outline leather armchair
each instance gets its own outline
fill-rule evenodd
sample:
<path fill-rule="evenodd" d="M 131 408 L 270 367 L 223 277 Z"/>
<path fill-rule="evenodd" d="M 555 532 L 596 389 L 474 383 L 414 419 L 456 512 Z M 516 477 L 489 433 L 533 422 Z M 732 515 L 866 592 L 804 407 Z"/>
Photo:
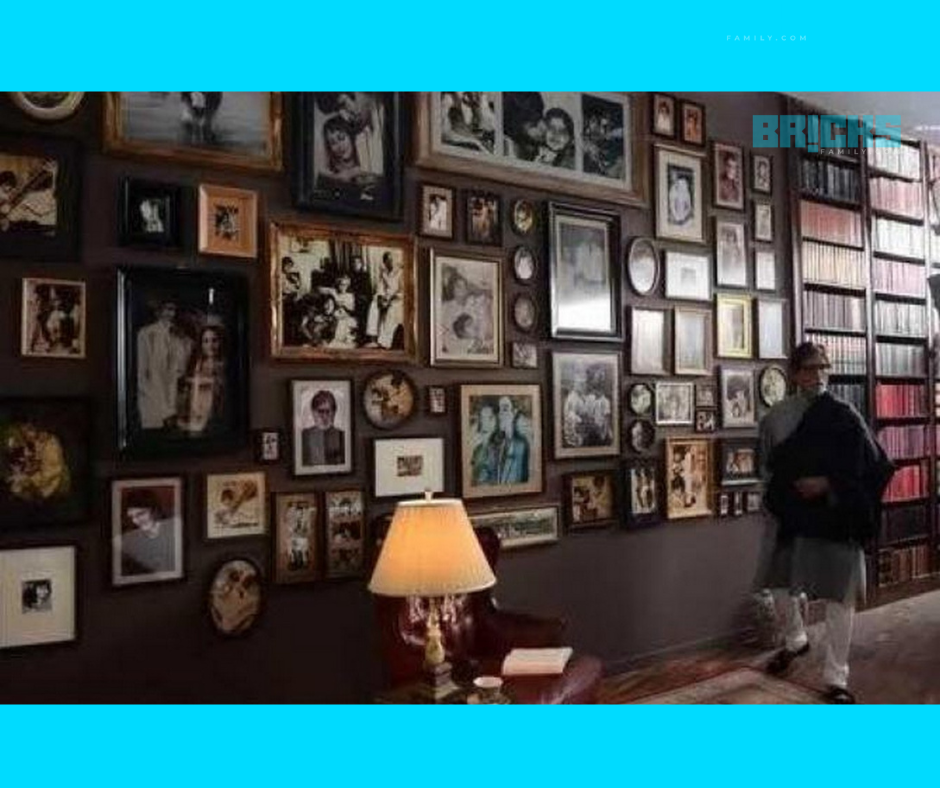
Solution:
<path fill-rule="evenodd" d="M 503 658 L 513 648 L 539 648 L 565 645 L 563 637 L 566 622 L 559 618 L 545 618 L 499 609 L 491 588 L 483 591 L 446 599 L 441 607 L 441 627 L 446 654 L 457 682 L 468 682 L 478 675 L 500 675 Z M 375 600 L 380 646 L 390 688 L 419 680 L 422 675 L 427 612 L 427 601 L 419 598 L 402 599 L 376 596 Z M 556 676 L 506 677 L 503 690 L 515 703 L 594 703 L 603 667 L 597 658 L 575 653 L 563 673 Z M 499 538 L 491 528 L 482 528 L 475 531 L 487 558 L 495 574 L 500 548 Z"/>

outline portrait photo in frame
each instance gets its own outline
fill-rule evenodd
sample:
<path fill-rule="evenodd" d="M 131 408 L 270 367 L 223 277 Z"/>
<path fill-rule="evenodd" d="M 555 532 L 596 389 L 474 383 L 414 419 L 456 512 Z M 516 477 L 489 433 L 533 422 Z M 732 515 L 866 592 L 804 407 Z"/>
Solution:
<path fill-rule="evenodd" d="M 712 381 L 700 381 L 695 383 L 695 408 L 716 408 L 718 403 L 717 388 L 716 384 Z"/>
<path fill-rule="evenodd" d="M 773 190 L 773 182 L 772 178 L 773 168 L 773 160 L 771 156 L 757 153 L 752 151 L 751 156 L 751 187 L 753 192 L 768 195 L 772 194 Z"/>
<path fill-rule="evenodd" d="M 716 431 L 717 427 L 717 412 L 713 410 L 701 410 L 697 409 L 695 412 L 695 418 L 694 431 L 697 433 L 712 433 Z"/>
<path fill-rule="evenodd" d="M 362 390 L 362 404 L 367 421 L 373 426 L 379 429 L 393 429 L 399 427 L 410 419 L 417 408 L 418 393 L 415 385 L 409 376 L 399 369 L 374 373 L 364 382 Z"/>
<path fill-rule="evenodd" d="M 688 151 L 657 145 L 655 149 L 656 203 L 656 237 L 698 243 L 705 241 L 702 169 L 703 157 L 701 153 Z"/>
<path fill-rule="evenodd" d="M 554 454 L 555 459 L 609 456 L 619 456 L 620 449 L 620 353 L 552 352 L 552 387 Z"/>
<path fill-rule="evenodd" d="M 619 504 L 614 472 L 609 470 L 592 471 L 565 475 L 566 518 L 568 529 L 573 530 L 608 527 L 617 523 L 619 518 L 618 508 Z"/>
<path fill-rule="evenodd" d="M 122 179 L 119 230 L 120 245 L 175 249 L 182 246 L 182 232 L 181 217 L 184 188 L 176 184 L 162 183 L 126 177 Z"/>
<path fill-rule="evenodd" d="M 666 517 L 670 520 L 713 516 L 714 485 L 712 471 L 712 445 L 710 440 L 697 438 L 667 438 L 665 444 L 665 469 Z"/>
<path fill-rule="evenodd" d="M 674 310 L 673 342 L 674 346 L 673 357 L 673 369 L 675 375 L 711 375 L 713 362 L 712 351 L 713 334 L 711 310 L 676 306 Z"/>
<path fill-rule="evenodd" d="M 753 237 L 755 241 L 768 242 L 773 242 L 774 238 L 774 217 L 772 204 L 754 201 L 752 204 L 753 208 Z"/>
<path fill-rule="evenodd" d="M 763 359 L 787 359 L 786 339 L 787 335 L 786 327 L 787 301 L 778 299 L 757 298 L 756 302 L 757 316 L 757 357 Z"/>
<path fill-rule="evenodd" d="M 756 423 L 756 408 L 754 375 L 752 369 L 745 367 L 733 367 L 723 366 L 720 370 L 720 379 L 722 424 L 724 428 L 753 427 Z"/>
<path fill-rule="evenodd" d="M 273 579 L 276 584 L 302 583 L 316 580 L 321 572 L 321 562 L 318 543 L 320 501 L 318 492 L 299 492 L 295 493 L 277 493 L 273 495 L 274 538 L 273 555 Z"/>
<path fill-rule="evenodd" d="M 527 293 L 520 293 L 513 299 L 511 310 L 514 325 L 517 330 L 526 334 L 531 334 L 536 330 L 538 321 L 538 307 L 533 297 Z"/>
<path fill-rule="evenodd" d="M 637 416 L 647 416 L 651 415 L 654 401 L 653 391 L 649 384 L 641 382 L 631 384 L 627 397 L 628 405 L 631 413 Z"/>
<path fill-rule="evenodd" d="M 437 416 L 446 415 L 448 411 L 448 405 L 447 388 L 444 386 L 431 385 L 426 387 L 426 409 L 428 414 Z"/>
<path fill-rule="evenodd" d="M 668 381 L 658 380 L 655 384 L 656 389 L 655 402 L 655 420 L 657 426 L 692 426 L 693 419 L 694 383 L 684 381 Z"/>
<path fill-rule="evenodd" d="M 712 298 L 712 285 L 711 262 L 709 255 L 704 253 L 690 253 L 667 250 L 665 254 L 665 298 L 670 299 L 678 299 L 710 302 Z"/>
<path fill-rule="evenodd" d="M 328 490 L 324 495 L 324 504 L 326 559 L 326 578 L 331 579 L 361 576 L 365 570 L 366 535 L 364 494 L 361 489 Z"/>
<path fill-rule="evenodd" d="M 444 439 L 440 437 L 410 437 L 406 438 L 382 438 L 374 440 L 374 476 L 373 497 L 378 498 L 413 496 L 423 496 L 428 489 L 434 494 L 444 491 Z"/>
<path fill-rule="evenodd" d="M 470 521 L 474 528 L 492 528 L 500 539 L 500 548 L 506 550 L 558 542 L 560 533 L 559 522 L 559 506 L 544 506 L 542 507 L 482 513 L 470 515 Z"/>
<path fill-rule="evenodd" d="M 198 192 L 199 198 L 198 249 L 201 254 L 245 258 L 256 258 L 258 254 L 258 192 L 209 184 L 200 184 Z"/>
<path fill-rule="evenodd" d="M 722 294 L 717 294 L 716 299 L 717 356 L 725 358 L 752 358 L 752 301 L 751 296 Z"/>
<path fill-rule="evenodd" d="M 253 431 L 254 441 L 254 463 L 259 464 L 276 464 L 282 462 L 284 455 L 284 434 L 279 428 L 261 428 Z"/>
<path fill-rule="evenodd" d="M 214 540 L 266 535 L 268 531 L 266 480 L 264 472 L 246 472 L 240 473 L 207 474 L 205 478 L 205 535 L 207 540 Z"/>
<path fill-rule="evenodd" d="M 769 365 L 760 371 L 758 378 L 758 390 L 761 402 L 767 407 L 771 407 L 785 398 L 787 394 L 787 378 L 785 370 L 781 366 Z"/>
<path fill-rule="evenodd" d="M 652 97 L 651 130 L 654 135 L 666 138 L 675 139 L 677 130 L 676 125 L 676 102 L 674 97 L 665 94 L 654 93 Z"/>
<path fill-rule="evenodd" d="M 452 188 L 428 184 L 421 184 L 420 213 L 419 221 L 420 235 L 445 239 L 454 239 L 455 192 Z"/>
<path fill-rule="evenodd" d="M 248 634 L 256 625 L 264 607 L 264 577 L 261 568 L 251 557 L 244 556 L 225 560 L 218 567 L 211 580 L 207 595 L 207 609 L 216 632 L 225 637 L 240 637 Z"/>
<path fill-rule="evenodd" d="M 742 149 L 738 146 L 716 141 L 712 145 L 714 184 L 714 206 L 739 210 L 744 210 L 744 162 Z"/>
<path fill-rule="evenodd" d="M 517 199 L 512 202 L 510 216 L 510 220 L 513 231 L 518 235 L 524 237 L 529 236 L 532 232 L 537 222 L 536 218 L 537 214 L 535 203 L 527 199 Z"/>
<path fill-rule="evenodd" d="M 775 252 L 771 250 L 755 249 L 754 254 L 755 280 L 755 288 L 759 290 L 776 291 L 776 259 Z"/>
<path fill-rule="evenodd" d="M 637 419 L 630 423 L 628 430 L 628 441 L 631 448 L 635 453 L 644 454 L 650 452 L 654 445 L 655 441 L 655 429 L 653 425 L 650 421 L 643 419 Z"/>
<path fill-rule="evenodd" d="M 29 277 L 22 280 L 21 301 L 20 349 L 22 357 L 49 359 L 84 359 L 86 355 L 86 285 L 84 281 Z"/>
<path fill-rule="evenodd" d="M 465 196 L 465 229 L 467 243 L 476 244 L 498 246 L 502 245 L 502 200 L 499 194 L 475 190 L 469 190 Z"/>
<path fill-rule="evenodd" d="M 3 607 L 0 616 L 0 649 L 32 646 L 73 641 L 78 638 L 77 615 L 77 549 L 73 544 L 39 547 L 7 549 L 0 551 L 0 597 Z"/>
<path fill-rule="evenodd" d="M 681 138 L 683 143 L 704 147 L 706 140 L 706 112 L 703 105 L 695 102 L 687 101 L 681 101 L 680 106 Z"/>
<path fill-rule="evenodd" d="M 748 284 L 746 237 L 746 231 L 744 222 L 715 219 L 715 227 L 716 284 L 720 287 L 729 287 L 746 288 Z"/>
<path fill-rule="evenodd" d="M 720 441 L 720 454 L 719 473 L 721 486 L 729 486 L 753 484 L 759 482 L 758 445 L 757 439 L 749 438 L 741 439 L 724 439 Z"/>
<path fill-rule="evenodd" d="M 660 474 L 658 462 L 652 460 L 626 462 L 622 465 L 624 498 L 623 509 L 628 524 L 634 526 L 654 524 L 662 519 L 659 478 Z"/>
<path fill-rule="evenodd" d="M 534 252 L 529 246 L 521 245 L 514 250 L 513 257 L 513 273 L 516 280 L 519 284 L 530 284 L 533 280 L 536 274 L 538 266 Z"/>
<path fill-rule="evenodd" d="M 632 240 L 627 253 L 627 262 L 626 266 L 628 281 L 634 292 L 640 296 L 647 296 L 653 293 L 659 282 L 660 273 L 659 258 L 654 244 L 651 239 L 639 237 Z"/>
<path fill-rule="evenodd" d="M 352 381 L 347 379 L 298 379 L 290 381 L 290 394 L 292 422 L 293 475 L 300 476 L 350 473 L 353 469 L 353 414 Z"/>
<path fill-rule="evenodd" d="M 631 373 L 635 375 L 658 375 L 667 373 L 666 310 L 631 307 L 630 355 Z"/>

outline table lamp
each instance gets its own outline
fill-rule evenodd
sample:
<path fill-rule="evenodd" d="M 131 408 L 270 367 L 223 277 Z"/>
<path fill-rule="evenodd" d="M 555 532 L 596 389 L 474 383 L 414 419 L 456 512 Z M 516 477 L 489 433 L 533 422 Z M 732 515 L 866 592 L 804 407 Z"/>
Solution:
<path fill-rule="evenodd" d="M 432 499 L 428 493 L 425 499 L 400 502 L 397 506 L 369 585 L 369 591 L 378 595 L 397 597 L 426 597 L 429 601 L 426 644 L 424 659 L 425 681 L 417 690 L 426 701 L 438 702 L 458 689 L 450 677 L 450 665 L 446 662 L 440 627 L 439 601 L 441 597 L 478 591 L 493 586 L 496 580 L 472 527 L 462 501 L 458 499 Z"/>

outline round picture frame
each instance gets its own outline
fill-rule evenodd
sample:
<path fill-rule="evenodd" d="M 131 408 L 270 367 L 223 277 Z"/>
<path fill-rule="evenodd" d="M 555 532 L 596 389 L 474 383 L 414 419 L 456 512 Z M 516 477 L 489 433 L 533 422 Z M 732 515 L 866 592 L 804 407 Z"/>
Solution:
<path fill-rule="evenodd" d="M 633 451 L 641 454 L 645 454 L 650 452 L 655 442 L 655 429 L 650 421 L 637 419 L 633 421 L 628 428 L 628 441 Z"/>
<path fill-rule="evenodd" d="M 263 606 L 263 574 L 259 564 L 252 559 L 244 556 L 226 559 L 218 566 L 209 585 L 207 596 L 207 608 L 213 625 L 218 633 L 226 637 L 237 637 L 245 635 L 254 628 L 261 614 Z"/>
<path fill-rule="evenodd" d="M 514 324 L 519 331 L 526 333 L 532 333 L 535 329 L 538 318 L 538 308 L 533 298 L 527 294 L 520 294 L 515 297 L 512 307 L 512 314 Z"/>
<path fill-rule="evenodd" d="M 34 92 L 9 92 L 10 99 L 18 108 L 31 117 L 43 121 L 58 121 L 69 117 L 75 113 L 81 104 L 85 94 L 84 92 L 50 92 L 46 91 Z"/>
<path fill-rule="evenodd" d="M 641 297 L 650 295 L 658 286 L 660 279 L 660 263 L 656 248 L 651 239 L 643 237 L 633 239 L 627 251 L 626 269 L 628 281 L 635 293 Z"/>
<path fill-rule="evenodd" d="M 365 381 L 362 391 L 362 408 L 369 423 L 378 429 L 389 430 L 399 427 L 412 417 L 417 407 L 418 395 L 416 386 L 407 374 L 399 370 L 377 372 Z"/>
<path fill-rule="evenodd" d="M 527 236 L 531 233 L 535 226 L 535 206 L 530 200 L 524 199 L 516 199 L 512 204 L 510 214 L 512 227 L 515 233 L 521 236 Z"/>
<path fill-rule="evenodd" d="M 629 406 L 631 413 L 637 416 L 647 416 L 652 413 L 653 408 L 654 396 L 652 388 L 646 383 L 639 382 L 632 385 L 629 390 L 628 395 Z"/>
<path fill-rule="evenodd" d="M 787 393 L 787 377 L 783 368 L 777 365 L 769 365 L 759 372 L 758 383 L 759 396 L 762 403 L 768 407 L 771 407 L 784 399 Z"/>
<path fill-rule="evenodd" d="M 516 248 L 513 255 L 513 273 L 517 282 L 521 284 L 530 284 L 534 279 L 537 269 L 537 263 L 535 255 L 530 247 L 523 245 Z"/>

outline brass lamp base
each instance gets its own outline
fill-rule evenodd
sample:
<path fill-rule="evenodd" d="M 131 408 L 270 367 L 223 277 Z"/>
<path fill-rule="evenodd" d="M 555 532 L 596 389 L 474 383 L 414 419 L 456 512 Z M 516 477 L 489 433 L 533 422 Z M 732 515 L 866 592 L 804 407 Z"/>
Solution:
<path fill-rule="evenodd" d="M 455 693 L 460 692 L 460 687 L 451 679 L 451 666 L 447 661 L 435 666 L 425 665 L 423 679 L 416 688 L 416 693 L 424 702 L 431 703 L 442 702 Z"/>

